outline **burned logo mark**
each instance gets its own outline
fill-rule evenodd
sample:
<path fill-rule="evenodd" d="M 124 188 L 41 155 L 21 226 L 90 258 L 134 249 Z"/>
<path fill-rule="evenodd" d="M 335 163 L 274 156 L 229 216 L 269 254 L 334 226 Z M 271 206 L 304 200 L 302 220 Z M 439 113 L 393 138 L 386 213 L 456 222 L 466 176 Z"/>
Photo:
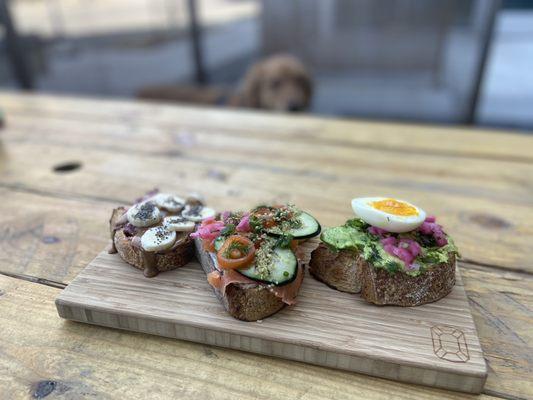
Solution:
<path fill-rule="evenodd" d="M 469 354 L 468 347 L 464 333 L 459 329 L 449 326 L 438 325 L 431 327 L 431 333 L 434 353 L 437 357 L 447 361 L 459 363 L 465 363 L 470 359 Z"/>

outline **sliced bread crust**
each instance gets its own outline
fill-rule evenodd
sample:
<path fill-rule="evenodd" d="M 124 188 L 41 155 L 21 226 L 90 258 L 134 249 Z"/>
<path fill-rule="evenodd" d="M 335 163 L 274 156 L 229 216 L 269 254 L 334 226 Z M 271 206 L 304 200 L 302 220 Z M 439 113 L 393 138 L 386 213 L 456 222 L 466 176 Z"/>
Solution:
<path fill-rule="evenodd" d="M 309 264 L 309 273 L 318 280 L 337 290 L 350 293 L 359 293 L 361 290 L 361 285 L 359 277 L 357 275 L 358 265 L 357 261 L 359 257 L 355 252 L 348 250 L 342 250 L 338 252 L 331 251 L 324 243 L 320 243 L 318 247 L 311 253 L 311 260 Z"/>
<path fill-rule="evenodd" d="M 237 283 L 232 283 L 227 286 L 224 294 L 219 290 L 213 287 L 213 291 L 228 313 L 235 318 L 244 321 L 257 321 L 272 315 L 281 310 L 286 305 L 283 301 L 272 293 L 265 285 L 258 283 L 251 283 L 247 284 Z M 203 249 L 202 240 L 198 238 L 194 240 L 195 244 L 197 258 L 198 258 L 206 275 L 216 270 L 212 259 L 209 253 Z"/>
<path fill-rule="evenodd" d="M 444 297 L 449 294 L 455 284 L 455 279 L 456 259 L 454 254 L 450 254 L 448 263 L 444 263 L 436 264 L 420 275 L 415 277 L 399 272 L 395 273 L 391 273 L 381 268 L 374 268 L 360 256 L 358 260 L 359 267 L 358 271 L 358 275 L 362 285 L 361 295 L 366 301 L 378 305 L 416 306 L 436 301 Z"/>
<path fill-rule="evenodd" d="M 455 284 L 455 276 L 456 260 L 454 254 L 450 254 L 449 262 L 433 265 L 429 270 L 418 276 L 413 277 L 401 272 L 391 273 L 381 268 L 375 268 L 355 251 L 343 250 L 336 252 L 328 248 L 325 244 L 321 243 L 317 249 L 312 253 L 312 257 L 309 267 L 310 272 L 316 279 L 325 283 L 329 286 L 339 290 L 351 293 L 360 293 L 362 298 L 371 303 L 378 305 L 416 306 L 436 301 L 447 295 L 452 289 Z"/>
<path fill-rule="evenodd" d="M 142 249 L 133 245 L 132 237 L 127 237 L 122 228 L 116 229 L 116 225 L 119 220 L 126 211 L 125 207 L 120 207 L 113 210 L 110 222 L 111 237 L 116 250 L 123 260 L 129 264 L 141 270 L 145 271 L 146 267 Z M 153 261 L 155 269 L 159 272 L 171 270 L 184 266 L 194 258 L 194 247 L 193 240 L 189 237 L 187 240 L 170 251 L 159 253 L 153 253 Z"/>
<path fill-rule="evenodd" d="M 170 252 L 160 253 L 155 253 L 155 266 L 158 271 L 161 272 L 172 270 L 183 266 L 192 260 L 194 254 L 193 243 L 190 237 L 187 241 L 180 245 Z M 129 264 L 144 271 L 145 267 L 141 248 L 133 246 L 131 239 L 125 236 L 124 231 L 120 230 L 114 234 L 114 245 L 121 258 Z"/>

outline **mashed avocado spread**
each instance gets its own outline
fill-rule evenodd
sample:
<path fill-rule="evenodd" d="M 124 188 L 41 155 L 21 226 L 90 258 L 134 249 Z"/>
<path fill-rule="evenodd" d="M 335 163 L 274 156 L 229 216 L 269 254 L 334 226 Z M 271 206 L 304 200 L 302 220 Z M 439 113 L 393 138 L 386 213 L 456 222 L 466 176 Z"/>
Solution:
<path fill-rule="evenodd" d="M 436 264 L 447 263 L 453 255 L 459 255 L 451 237 L 446 234 L 447 244 L 439 247 L 431 235 L 424 234 L 418 230 L 399 234 L 386 232 L 382 235 L 373 234 L 369 232 L 370 226 L 361 219 L 355 218 L 348 221 L 342 226 L 325 229 L 321 235 L 321 239 L 332 251 L 351 250 L 359 252 L 365 260 L 376 268 L 383 268 L 392 273 L 400 271 L 412 276 L 418 276 Z M 411 264 L 407 265 L 404 261 L 386 251 L 382 243 L 384 239 L 392 237 L 401 244 L 404 241 L 415 241 L 419 247 L 419 253 Z"/>

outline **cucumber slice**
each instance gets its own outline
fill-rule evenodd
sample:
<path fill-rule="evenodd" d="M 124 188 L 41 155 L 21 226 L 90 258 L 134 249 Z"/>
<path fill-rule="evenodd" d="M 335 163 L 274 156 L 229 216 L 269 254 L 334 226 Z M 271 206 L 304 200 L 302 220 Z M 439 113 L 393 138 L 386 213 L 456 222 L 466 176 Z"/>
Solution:
<path fill-rule="evenodd" d="M 286 233 L 292 235 L 296 239 L 307 239 L 318 235 L 321 231 L 321 227 L 317 220 L 312 216 L 307 213 L 303 212 L 297 217 L 301 223 L 301 228 L 292 229 Z M 282 233 L 277 226 L 266 231 L 270 234 L 275 235 L 281 235 Z"/>
<path fill-rule="evenodd" d="M 226 239 L 222 236 L 220 236 L 215 239 L 214 246 L 215 250 L 218 251 L 222 246 L 225 240 Z"/>
<path fill-rule="evenodd" d="M 298 271 L 298 263 L 295 255 L 290 248 L 286 248 L 276 247 L 273 252 L 272 259 L 272 264 L 270 268 L 270 273 L 268 277 L 261 276 L 254 265 L 253 265 L 247 269 L 239 269 L 238 272 L 253 280 L 268 284 L 273 284 L 279 286 L 287 284 L 291 282 L 296 278 Z"/>
<path fill-rule="evenodd" d="M 296 239 L 304 239 L 313 237 L 319 234 L 321 230 L 321 226 L 315 218 L 308 213 L 302 212 L 298 218 L 302 224 L 300 228 L 291 230 L 289 233 Z"/>

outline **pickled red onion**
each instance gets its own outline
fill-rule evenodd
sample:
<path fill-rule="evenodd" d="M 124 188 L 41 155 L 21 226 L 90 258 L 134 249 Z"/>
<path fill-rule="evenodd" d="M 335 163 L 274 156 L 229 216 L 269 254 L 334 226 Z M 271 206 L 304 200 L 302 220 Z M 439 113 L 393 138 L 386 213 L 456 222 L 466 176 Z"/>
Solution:
<path fill-rule="evenodd" d="M 246 213 L 242 218 L 236 228 L 237 231 L 242 232 L 249 232 L 250 230 L 250 226 L 249 221 L 250 217 L 248 213 Z"/>

